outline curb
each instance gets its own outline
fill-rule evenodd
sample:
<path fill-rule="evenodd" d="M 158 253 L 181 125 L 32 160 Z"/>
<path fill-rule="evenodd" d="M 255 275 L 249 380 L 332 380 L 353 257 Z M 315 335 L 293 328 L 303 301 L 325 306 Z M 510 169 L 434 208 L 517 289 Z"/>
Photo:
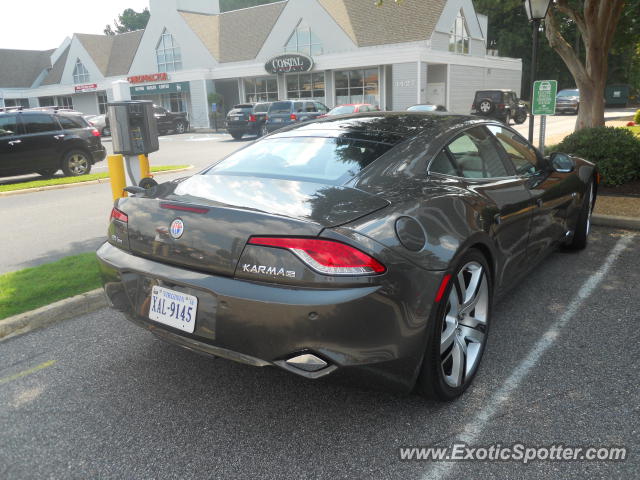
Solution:
<path fill-rule="evenodd" d="M 594 214 L 592 217 L 592 224 L 602 226 L 636 230 L 640 230 L 640 218 L 623 217 L 619 216 L 603 215 L 598 215 Z"/>
<path fill-rule="evenodd" d="M 9 338 L 40 328 L 98 310 L 107 306 L 107 301 L 102 287 L 76 296 L 59 301 L 32 311 L 26 312 L 1 320 L 0 321 L 0 342 Z"/>
<path fill-rule="evenodd" d="M 0 198 L 8 196 L 25 194 L 43 191 L 71 188 L 89 185 L 101 184 L 110 182 L 110 178 L 108 176 L 107 178 L 67 184 L 54 185 L 38 187 L 26 189 L 4 192 L 0 192 Z M 152 172 L 153 177 L 165 174 L 177 173 L 193 169 L 195 165 L 189 165 L 189 166 L 179 169 L 156 172 Z"/>

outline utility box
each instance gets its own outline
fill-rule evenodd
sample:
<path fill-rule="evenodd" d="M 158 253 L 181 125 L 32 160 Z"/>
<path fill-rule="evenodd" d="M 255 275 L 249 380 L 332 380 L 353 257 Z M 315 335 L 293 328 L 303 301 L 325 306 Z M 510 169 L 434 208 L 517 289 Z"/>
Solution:
<path fill-rule="evenodd" d="M 121 154 L 127 156 L 136 156 L 142 154 L 148 154 L 159 150 L 159 146 L 157 122 L 154 116 L 152 101 L 119 101 L 108 104 L 109 123 L 111 131 L 114 154 Z"/>

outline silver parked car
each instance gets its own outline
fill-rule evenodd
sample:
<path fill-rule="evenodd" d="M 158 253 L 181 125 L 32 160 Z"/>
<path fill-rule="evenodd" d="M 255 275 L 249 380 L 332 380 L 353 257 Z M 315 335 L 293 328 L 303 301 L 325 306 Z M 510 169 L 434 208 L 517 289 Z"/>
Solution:
<path fill-rule="evenodd" d="M 556 112 L 561 113 L 570 112 L 574 114 L 577 114 L 579 110 L 580 98 L 579 89 L 565 89 L 558 92 L 556 99 Z"/>

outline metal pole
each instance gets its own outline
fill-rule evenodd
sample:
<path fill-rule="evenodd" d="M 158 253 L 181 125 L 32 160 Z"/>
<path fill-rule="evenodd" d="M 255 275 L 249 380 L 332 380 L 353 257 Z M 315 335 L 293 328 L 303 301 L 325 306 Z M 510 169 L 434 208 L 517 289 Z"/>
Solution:
<path fill-rule="evenodd" d="M 539 149 L 543 156 L 544 156 L 545 150 L 545 146 L 546 124 L 546 115 L 542 115 L 541 117 L 540 115 L 540 124 L 539 145 Z"/>
<path fill-rule="evenodd" d="M 533 89 L 536 76 L 537 64 L 537 59 L 538 41 L 540 20 L 535 19 L 533 22 L 533 35 L 532 39 L 533 41 L 531 65 L 530 86 L 530 104 L 532 110 L 533 104 Z M 533 143 L 534 135 L 534 124 L 535 122 L 533 113 L 530 113 L 529 122 L 529 132 L 528 139 L 530 143 Z"/>

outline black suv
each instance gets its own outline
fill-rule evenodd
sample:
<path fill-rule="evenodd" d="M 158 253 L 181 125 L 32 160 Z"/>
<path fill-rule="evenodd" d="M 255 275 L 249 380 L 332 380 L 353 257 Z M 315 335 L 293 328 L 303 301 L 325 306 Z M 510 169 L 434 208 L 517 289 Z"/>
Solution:
<path fill-rule="evenodd" d="M 94 128 L 78 113 L 65 112 L 53 109 L 36 111 L 19 110 L 0 113 L 0 177 L 37 173 L 49 178 L 61 168 L 66 176 L 76 176 L 89 173 L 94 163 L 105 159 L 106 151 L 101 142 L 100 133 Z"/>
<path fill-rule="evenodd" d="M 323 104 L 319 102 L 308 100 L 289 100 L 287 101 L 276 101 L 271 104 L 267 113 L 267 119 L 262 128 L 262 134 L 266 134 L 291 124 L 317 118 L 328 113 L 329 109 Z"/>
<path fill-rule="evenodd" d="M 272 102 L 261 102 L 259 103 L 248 103 L 235 105 L 228 113 L 226 117 L 226 127 L 227 131 L 233 138 L 237 140 L 241 139 L 244 134 L 262 136 L 262 128 L 267 116 L 267 112 Z"/>
<path fill-rule="evenodd" d="M 497 119 L 509 125 L 512 118 L 517 124 L 521 124 L 526 121 L 528 113 L 526 104 L 520 101 L 515 91 L 511 90 L 484 90 L 476 92 L 472 108 L 471 114 Z"/>

